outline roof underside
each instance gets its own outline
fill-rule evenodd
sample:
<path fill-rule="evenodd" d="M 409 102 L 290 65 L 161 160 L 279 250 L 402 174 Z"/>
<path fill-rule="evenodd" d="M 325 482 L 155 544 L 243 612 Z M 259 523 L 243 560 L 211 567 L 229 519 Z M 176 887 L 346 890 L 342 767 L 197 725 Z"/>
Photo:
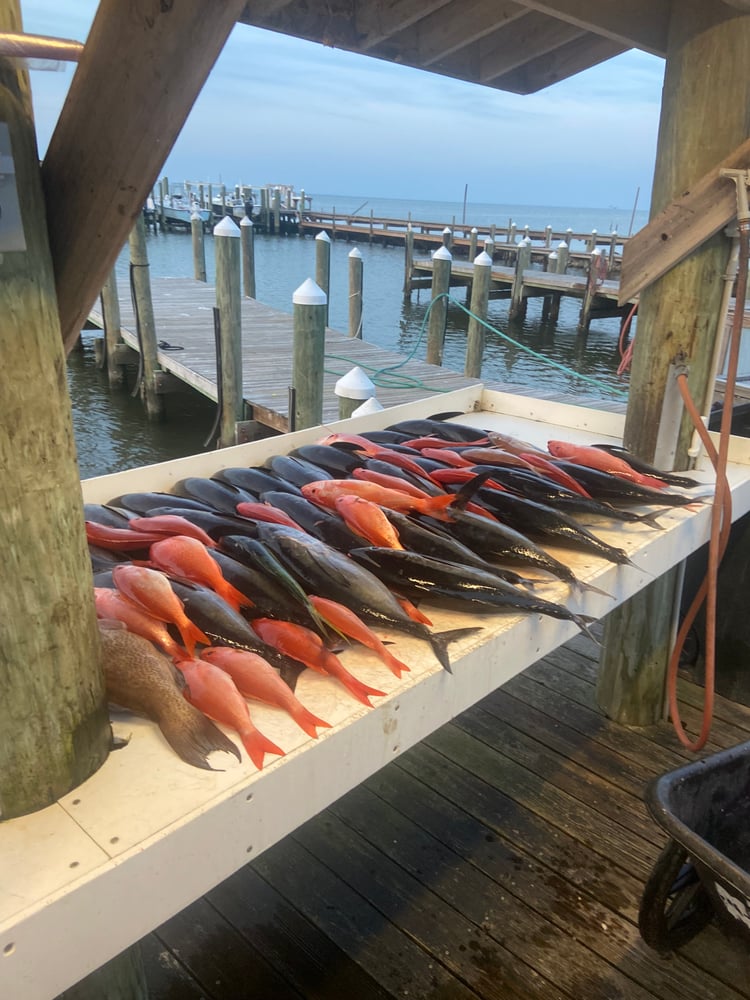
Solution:
<path fill-rule="evenodd" d="M 671 0 L 422 0 L 248 0 L 240 20 L 244 23 L 501 90 L 522 94 L 533 93 L 634 47 L 664 57 Z"/>

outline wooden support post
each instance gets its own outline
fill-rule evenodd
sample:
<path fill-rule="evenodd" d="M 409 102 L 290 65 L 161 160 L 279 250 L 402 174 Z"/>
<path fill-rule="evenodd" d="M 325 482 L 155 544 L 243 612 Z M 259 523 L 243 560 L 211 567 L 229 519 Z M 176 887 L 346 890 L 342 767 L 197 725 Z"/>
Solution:
<path fill-rule="evenodd" d="M 546 247 L 550 247 L 552 240 L 552 226 L 548 224 L 545 228 L 545 239 L 544 237 Z"/>
<path fill-rule="evenodd" d="M 103 317 L 106 363 L 109 384 L 111 388 L 120 388 L 124 387 L 126 379 L 125 367 L 116 360 L 118 345 L 123 343 L 121 333 L 121 320 L 116 275 L 113 269 L 101 291 L 102 313 Z"/>
<path fill-rule="evenodd" d="M 219 195 L 220 199 L 220 203 L 221 207 L 220 214 L 223 218 L 227 213 L 226 194 L 226 185 L 221 184 L 220 189 Z"/>
<path fill-rule="evenodd" d="M 661 116 L 651 208 L 654 217 L 747 138 L 750 98 L 747 83 L 747 67 L 750 62 L 750 17 L 724 4 L 706 4 L 700 0 L 685 0 L 671 9 Z M 721 275 L 725 272 L 731 245 L 720 231 L 641 293 L 623 444 L 645 461 L 653 461 L 670 364 L 681 351 L 689 365 L 689 388 L 699 407 L 713 389 L 709 382 L 722 297 Z M 607 617 L 597 691 L 598 703 L 608 716 L 628 725 L 645 725 L 660 718 L 679 572 L 677 568 L 648 587 Z M 683 420 L 676 448 L 676 469 L 684 468 L 693 429 Z"/>
<path fill-rule="evenodd" d="M 213 230 L 216 260 L 216 301 L 220 319 L 221 396 L 222 404 L 218 447 L 227 447 L 237 443 L 236 424 L 244 418 L 244 398 L 243 385 L 240 274 L 240 230 L 230 217 L 224 217 Z"/>
<path fill-rule="evenodd" d="M 191 213 L 191 229 L 194 270 L 194 276 L 196 280 L 206 282 L 207 278 L 205 252 L 204 231 L 202 219 L 198 212 Z"/>
<path fill-rule="evenodd" d="M 325 231 L 321 231 L 315 238 L 315 281 L 326 297 L 325 310 L 325 325 L 328 326 L 329 308 L 331 240 Z"/>
<path fill-rule="evenodd" d="M 243 289 L 245 297 L 256 298 L 255 258 L 254 251 L 254 226 L 247 214 L 241 221 L 240 225 L 242 260 Z"/>
<path fill-rule="evenodd" d="M 429 316 L 426 355 L 427 364 L 442 365 L 443 348 L 448 305 L 447 298 L 450 286 L 452 256 L 446 247 L 441 247 L 433 256 L 433 272 L 431 294 L 432 303 Z"/>
<path fill-rule="evenodd" d="M 478 231 L 476 227 L 472 227 L 470 231 L 470 241 L 468 255 L 470 261 L 475 261 L 477 254 L 477 247 Z"/>
<path fill-rule="evenodd" d="M 210 223 L 212 224 L 214 214 L 213 193 L 213 187 L 211 183 L 209 183 L 207 189 L 207 193 L 208 207 L 211 214 L 210 217 Z"/>
<path fill-rule="evenodd" d="M 408 223 L 405 236 L 405 265 L 403 290 L 404 294 L 404 298 L 409 298 L 411 292 L 413 271 L 414 251 L 414 236 L 412 224 Z"/>
<path fill-rule="evenodd" d="M 273 223 L 272 232 L 279 234 L 280 232 L 280 213 L 281 209 L 280 198 L 280 191 L 277 187 L 273 192 L 272 207 L 272 211 Z"/>
<path fill-rule="evenodd" d="M 488 309 L 489 294 L 491 282 L 492 259 L 488 254 L 483 252 L 478 255 L 474 261 L 471 300 L 470 308 L 472 315 L 470 316 L 467 333 L 467 344 L 464 375 L 471 378 L 480 378 L 481 370 L 485 340 L 485 327 L 481 320 L 486 320 Z"/>
<path fill-rule="evenodd" d="M 508 231 L 508 237 L 507 242 L 512 245 L 516 243 L 517 228 L 515 223 L 511 222 L 510 221 Z"/>
<path fill-rule="evenodd" d="M 370 212 L 369 231 L 369 241 L 371 244 L 373 239 L 374 223 L 374 211 L 372 208 Z M 408 228 L 411 228 L 410 224 Z"/>
<path fill-rule="evenodd" d="M 3 161 L 12 161 L 2 206 L 11 206 L 15 187 L 22 226 L 15 252 L 0 253 L 0 355 L 3 359 L 0 402 L 5 428 L 0 437 L 0 543 L 9 563 L 0 584 L 0 647 L 2 651 L 2 696 L 0 700 L 0 815 L 4 821 L 46 807 L 89 777 L 106 760 L 111 736 L 99 656 L 99 645 L 63 350 L 28 77 L 14 61 L 0 56 L 0 128 L 4 132 Z M 0 0 L 0 32 L 21 33 L 20 0 Z"/>
<path fill-rule="evenodd" d="M 513 319 L 517 317 L 521 317 L 525 311 L 525 301 L 523 295 L 523 273 L 530 265 L 531 251 L 530 244 L 523 241 L 518 246 L 515 265 L 515 273 L 511 293 L 511 297 L 509 313 L 509 318 Z"/>
<path fill-rule="evenodd" d="M 349 309 L 348 313 L 349 331 L 349 336 L 362 339 L 363 291 L 363 262 L 361 253 L 355 246 L 348 255 L 349 263 Z"/>
<path fill-rule="evenodd" d="M 591 234 L 587 242 L 586 249 L 588 253 L 594 253 L 597 247 L 597 238 L 598 234 L 596 229 L 592 229 Z"/>
<path fill-rule="evenodd" d="M 599 287 L 606 276 L 607 268 L 607 258 L 597 247 L 591 255 L 587 283 L 578 322 L 578 332 L 587 332 L 590 324 L 590 315 L 593 302 Z"/>
<path fill-rule="evenodd" d="M 302 219 L 305 212 L 305 203 L 306 199 L 305 190 L 301 188 L 299 199 L 298 208 L 300 223 Z"/>
<path fill-rule="evenodd" d="M 446 226 L 442 232 L 442 242 L 444 247 L 449 251 L 451 251 L 452 245 L 452 233 L 451 228 Z"/>
<path fill-rule="evenodd" d="M 159 183 L 159 225 L 162 232 L 166 229 L 166 221 L 164 212 L 164 208 L 166 197 L 166 193 L 164 183 L 164 178 Z"/>
<path fill-rule="evenodd" d="M 348 419 L 365 401 L 375 397 L 375 385 L 359 366 L 355 366 L 352 370 L 338 380 L 335 386 L 334 391 L 339 400 L 339 419 Z"/>
<path fill-rule="evenodd" d="M 324 291 L 309 277 L 293 294 L 293 355 L 292 380 L 295 391 L 294 430 L 319 425 L 322 421 L 326 314 L 327 298 Z"/>
<path fill-rule="evenodd" d="M 149 420 L 158 421 L 164 417 L 163 401 L 157 389 L 157 374 L 159 367 L 157 352 L 157 335 L 153 310 L 146 240 L 145 226 L 142 216 L 138 216 L 129 239 L 131 271 L 136 313 L 140 334 L 140 345 L 143 374 L 141 384 L 141 396 Z"/>
<path fill-rule="evenodd" d="M 202 210 L 206 208 L 204 186 L 202 182 L 198 186 L 198 198 L 199 206 Z"/>

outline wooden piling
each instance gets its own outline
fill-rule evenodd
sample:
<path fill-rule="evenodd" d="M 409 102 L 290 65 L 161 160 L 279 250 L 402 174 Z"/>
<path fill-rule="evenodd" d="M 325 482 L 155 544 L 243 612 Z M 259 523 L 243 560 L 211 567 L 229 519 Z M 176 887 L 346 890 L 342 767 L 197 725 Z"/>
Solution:
<path fill-rule="evenodd" d="M 158 391 L 158 378 L 159 366 L 157 354 L 157 337 L 152 300 L 144 218 L 139 214 L 129 238 L 131 277 L 141 348 L 142 374 L 140 393 L 149 420 L 156 421 L 163 419 L 164 413 L 163 400 Z"/>
<path fill-rule="evenodd" d="M 159 225 L 162 232 L 165 230 L 166 224 L 164 211 L 165 197 L 166 194 L 165 189 L 165 179 L 162 179 L 159 183 Z"/>
<path fill-rule="evenodd" d="M 441 247 L 433 256 L 433 266 L 432 287 L 431 291 L 432 303 L 429 316 L 426 355 L 427 363 L 438 365 L 442 364 L 443 349 L 447 316 L 447 296 L 449 292 L 452 256 L 446 247 Z"/>
<path fill-rule="evenodd" d="M 578 322 L 578 331 L 583 332 L 589 330 L 591 309 L 598 287 L 606 276 L 607 266 L 607 258 L 598 248 L 592 253 L 586 287 Z"/>
<path fill-rule="evenodd" d="M 338 380 L 333 391 L 339 400 L 339 419 L 348 419 L 366 401 L 374 397 L 376 387 L 360 366 L 355 366 L 352 370 Z"/>
<path fill-rule="evenodd" d="M 545 236 L 544 241 L 546 247 L 550 247 L 552 239 L 552 226 L 548 224 L 545 228 Z"/>
<path fill-rule="evenodd" d="M 222 184 L 220 187 L 220 192 L 219 194 L 221 206 L 221 216 L 227 215 L 226 192 L 226 186 Z"/>
<path fill-rule="evenodd" d="M 243 288 L 245 297 L 256 298 L 255 260 L 254 251 L 254 225 L 247 215 L 242 218 L 240 225 L 242 264 Z"/>
<path fill-rule="evenodd" d="M 326 298 L 325 309 L 325 325 L 328 326 L 330 283 L 330 268 L 331 240 L 325 231 L 321 231 L 315 238 L 315 281 L 317 285 L 323 292 Z"/>
<path fill-rule="evenodd" d="M 244 418 L 244 408 L 240 290 L 240 230 L 230 217 L 224 217 L 213 230 L 216 261 L 216 301 L 220 319 L 220 340 L 221 394 L 222 405 L 220 417 L 219 447 L 227 447 L 237 443 L 236 424 Z"/>
<path fill-rule="evenodd" d="M 492 259 L 486 252 L 482 252 L 474 259 L 470 309 L 472 314 L 469 319 L 464 374 L 469 378 L 480 378 L 485 340 L 486 328 L 482 321 L 487 319 L 489 295 L 491 281 Z"/>
<path fill-rule="evenodd" d="M 197 280 L 206 282 L 207 278 L 203 222 L 198 212 L 191 213 L 191 228 L 194 271 L 194 277 Z"/>
<path fill-rule="evenodd" d="M 280 232 L 281 197 L 280 189 L 276 188 L 273 193 L 272 202 L 272 211 L 273 223 L 272 232 L 279 234 Z"/>
<path fill-rule="evenodd" d="M 470 234 L 469 256 L 469 260 L 474 261 L 477 255 L 477 248 L 478 232 L 477 227 L 472 227 Z"/>
<path fill-rule="evenodd" d="M 509 314 L 509 319 L 522 318 L 526 309 L 526 301 L 523 296 L 523 271 L 530 266 L 531 254 L 531 244 L 522 240 L 518 247 L 515 264 L 515 273 L 512 287 Z"/>
<path fill-rule="evenodd" d="M 406 231 L 405 242 L 405 267 L 403 291 L 406 298 L 410 297 L 412 282 L 414 255 L 414 236 L 412 224 L 408 223 Z"/>
<path fill-rule="evenodd" d="M 294 390 L 294 408 L 293 419 L 295 431 L 322 423 L 323 405 L 323 386 L 327 297 L 325 292 L 309 277 L 293 294 L 293 314 L 294 334 L 292 368 L 292 379 Z"/>
<path fill-rule="evenodd" d="M 452 232 L 451 228 L 446 226 L 442 232 L 442 242 L 444 247 L 449 251 L 451 250 L 452 246 Z"/>
<path fill-rule="evenodd" d="M 103 318 L 106 364 L 109 384 L 111 388 L 122 388 L 126 381 L 126 368 L 117 361 L 118 346 L 123 343 L 121 335 L 121 319 L 116 275 L 113 268 L 101 292 L 102 314 Z"/>
<path fill-rule="evenodd" d="M 361 252 L 355 246 L 348 255 L 349 263 L 349 308 L 348 312 L 349 326 L 348 332 L 350 337 L 362 338 L 363 292 L 363 262 Z"/>

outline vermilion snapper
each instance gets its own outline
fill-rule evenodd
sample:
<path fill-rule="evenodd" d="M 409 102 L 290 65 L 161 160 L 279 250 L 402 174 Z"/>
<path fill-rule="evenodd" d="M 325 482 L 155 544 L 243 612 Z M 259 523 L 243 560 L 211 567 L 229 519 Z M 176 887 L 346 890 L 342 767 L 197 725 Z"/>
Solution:
<path fill-rule="evenodd" d="M 190 656 L 193 655 L 196 643 L 210 644 L 210 640 L 186 615 L 181 601 L 174 592 L 166 575 L 158 570 L 131 564 L 119 564 L 112 569 L 112 576 L 118 590 L 135 603 L 160 620 L 176 625 Z"/>
<path fill-rule="evenodd" d="M 377 636 L 354 612 L 337 602 L 314 595 L 309 595 L 309 599 L 321 615 L 337 630 L 348 637 L 360 643 L 375 652 L 388 667 L 396 677 L 400 677 L 403 671 L 410 671 L 409 666 L 393 656 Z"/>
<path fill-rule="evenodd" d="M 263 767 L 265 752 L 282 756 L 286 753 L 259 731 L 252 722 L 247 705 L 230 675 L 219 667 L 202 660 L 191 659 L 179 661 L 176 666 L 182 671 L 187 683 L 185 695 L 189 702 L 216 721 L 232 728 L 238 733 L 245 748 L 252 761 L 259 770 Z"/>
<path fill-rule="evenodd" d="M 172 514 L 161 514 L 148 517 L 136 517 L 131 519 L 130 525 L 136 530 L 167 537 L 177 535 L 188 536 L 196 539 L 207 547 L 214 547 L 216 543 L 203 529 L 183 516 Z"/>
<path fill-rule="evenodd" d="M 183 658 L 186 652 L 171 636 L 162 621 L 154 617 L 113 588 L 101 588 L 94 588 L 97 617 L 102 620 L 116 620 L 122 622 L 129 631 L 149 640 L 159 646 L 172 658 Z"/>
<path fill-rule="evenodd" d="M 312 714 L 295 696 L 270 663 L 257 653 L 229 647 L 215 646 L 202 650 L 200 658 L 219 667 L 230 675 L 242 695 L 280 708 L 287 712 L 302 730 L 313 738 L 318 738 L 317 727 L 330 728 L 330 724 Z"/>
<path fill-rule="evenodd" d="M 112 551 L 135 551 L 147 549 L 150 544 L 162 537 L 158 533 L 132 530 L 128 528 L 117 528 L 87 520 L 85 525 L 87 540 L 93 544 Z"/>
<path fill-rule="evenodd" d="M 382 506 L 405 513 L 415 510 L 442 519 L 447 519 L 446 509 L 457 501 L 457 495 L 447 494 L 434 497 L 415 497 L 403 492 L 382 487 L 376 484 L 360 480 L 331 480 L 314 482 L 301 487 L 303 496 L 328 509 L 334 509 L 337 497 L 350 494 L 364 498 Z"/>
<path fill-rule="evenodd" d="M 373 545 L 395 548 L 404 548 L 399 540 L 398 533 L 379 506 L 371 501 L 358 496 L 347 494 L 336 498 L 335 503 L 335 509 L 353 531 L 369 541 Z"/>
<path fill-rule="evenodd" d="M 551 456 L 624 478 L 637 484 L 657 489 L 664 489 L 668 486 L 665 481 L 652 476 L 642 474 L 637 472 L 625 461 L 610 453 L 594 447 L 574 445 L 570 443 L 557 440 L 550 440 L 547 445 Z"/>
<path fill-rule="evenodd" d="M 205 585 L 212 589 L 237 611 L 243 606 L 252 607 L 252 601 L 229 583 L 224 577 L 217 562 L 211 558 L 203 544 L 193 537 L 175 535 L 152 544 L 149 551 L 150 560 L 156 567 L 173 576 Z"/>
<path fill-rule="evenodd" d="M 368 696 L 384 696 L 383 692 L 362 683 L 347 670 L 336 655 L 326 648 L 319 636 L 307 628 L 288 622 L 269 619 L 255 619 L 252 623 L 253 628 L 264 641 L 272 645 L 282 652 L 304 663 L 309 667 L 321 673 L 338 678 L 354 697 L 369 707 L 373 707 Z"/>

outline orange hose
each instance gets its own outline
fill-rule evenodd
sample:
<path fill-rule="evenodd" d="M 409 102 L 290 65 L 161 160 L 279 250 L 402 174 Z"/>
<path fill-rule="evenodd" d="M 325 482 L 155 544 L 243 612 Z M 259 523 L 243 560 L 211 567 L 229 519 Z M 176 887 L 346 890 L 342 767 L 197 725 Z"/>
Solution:
<path fill-rule="evenodd" d="M 667 675 L 667 691 L 670 715 L 680 742 L 689 750 L 698 751 L 704 747 L 710 733 L 713 715 L 715 682 L 716 597 L 719 564 L 726 548 L 731 527 L 731 493 L 726 475 L 734 393 L 747 288 L 748 266 L 750 255 L 750 223 L 743 219 L 739 224 L 739 259 L 734 314 L 731 334 L 725 393 L 725 403 L 722 414 L 718 455 L 699 413 L 690 395 L 685 373 L 678 376 L 678 385 L 686 408 L 716 470 L 716 484 L 711 516 L 708 563 L 706 576 L 694 598 L 679 630 L 669 663 Z M 706 604 L 706 636 L 704 706 L 700 733 L 696 740 L 691 740 L 683 727 L 677 702 L 677 678 L 680 655 L 688 632 L 705 598 Z"/>

